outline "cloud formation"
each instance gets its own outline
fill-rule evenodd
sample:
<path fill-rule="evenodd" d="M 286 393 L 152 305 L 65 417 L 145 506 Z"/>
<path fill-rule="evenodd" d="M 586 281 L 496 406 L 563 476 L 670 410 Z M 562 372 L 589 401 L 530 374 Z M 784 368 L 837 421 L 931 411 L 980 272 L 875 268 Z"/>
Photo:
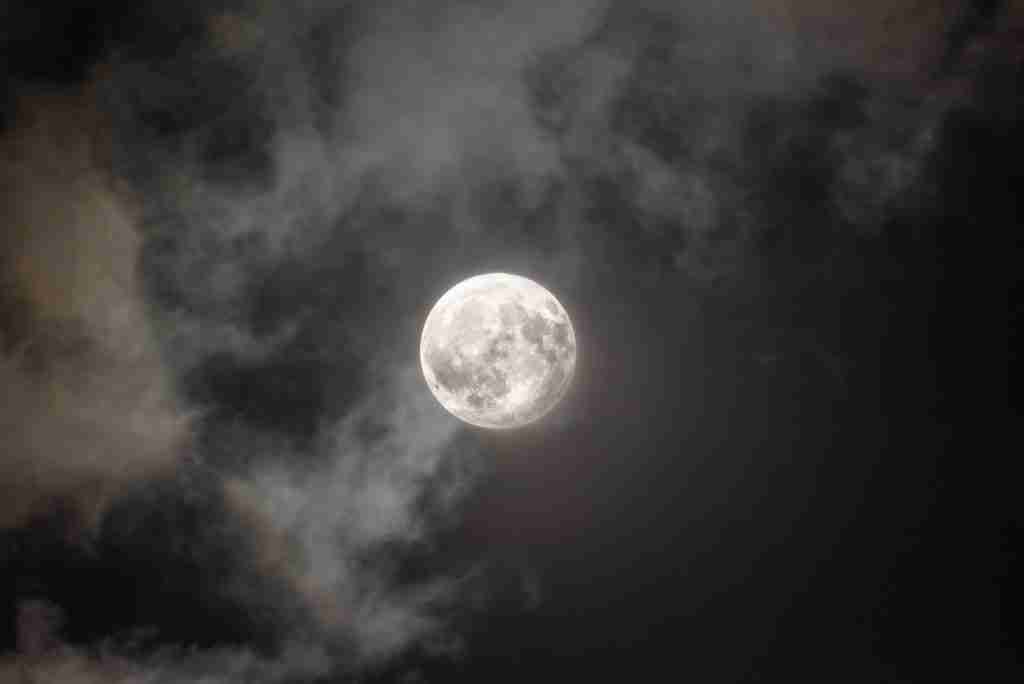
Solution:
<path fill-rule="evenodd" d="M 14 529 L 68 501 L 86 518 L 99 554 L 137 553 L 183 571 L 167 579 L 177 593 L 251 616 L 267 647 L 238 650 L 226 628 L 196 650 L 168 645 L 183 639 L 167 617 L 157 644 L 142 654 L 115 654 L 54 638 L 53 609 L 26 603 L 22 647 L 0 667 L 53 682 L 126 681 L 275 681 L 292 675 L 300 660 L 316 673 L 372 668 L 410 650 L 457 651 L 447 625 L 472 570 L 422 562 L 482 469 L 479 447 L 437 406 L 418 376 L 415 343 L 429 304 L 454 281 L 484 270 L 516 270 L 571 294 L 602 278 L 640 285 L 668 278 L 700 293 L 751 276 L 753 262 L 783 243 L 813 268 L 828 269 L 837 239 L 878 235 L 899 212 L 918 211 L 928 194 L 925 167 L 946 102 L 911 89 L 910 97 L 877 74 L 891 66 L 914 87 L 942 50 L 909 19 L 895 21 L 915 38 L 897 59 L 878 25 L 880 9 L 822 11 L 797 1 L 772 6 L 730 2 L 701 10 L 664 2 L 529 2 L 243 3 L 160 7 L 138 36 L 120 42 L 86 84 L 65 93 L 22 97 L 14 126 L 0 142 L 3 181 L 0 319 L 0 426 L 9 446 L 0 478 L 21 484 L 0 507 L 0 526 Z M 852 13 L 864 21 L 842 25 L 875 41 L 848 41 L 808 26 Z M 807 341 L 808 353 L 841 376 L 843 361 Z M 948 26 L 947 14 L 926 2 L 927 26 Z"/>
<path fill-rule="evenodd" d="M 128 655 L 109 643 L 86 650 L 62 642 L 60 631 L 65 616 L 59 607 L 44 600 L 23 600 L 17 607 L 18 656 L 0 656 L 0 682 L 55 682 L 61 684 L 174 684 L 250 682 L 254 684 L 270 684 L 302 678 L 307 679 L 319 677 L 329 672 L 330 662 L 325 653 L 315 647 L 291 645 L 277 658 L 269 660 L 247 650 L 220 649 L 201 651 L 168 648 L 140 658 Z"/>
<path fill-rule="evenodd" d="M 64 498 L 80 505 L 86 518 L 94 518 L 103 505 L 127 484 L 173 466 L 187 441 L 188 414 L 175 399 L 169 376 L 151 332 L 136 268 L 139 237 L 135 230 L 136 210 L 95 158 L 105 146 L 103 125 L 88 93 L 26 97 L 19 104 L 17 133 L 0 140 L 4 192 L 0 220 L 4 227 L 0 257 L 3 291 L 0 303 L 0 406 L 0 428 L 5 436 L 5 454 L 0 471 L 5 482 L 16 483 L 0 507 L 0 527 L 15 526 Z"/>

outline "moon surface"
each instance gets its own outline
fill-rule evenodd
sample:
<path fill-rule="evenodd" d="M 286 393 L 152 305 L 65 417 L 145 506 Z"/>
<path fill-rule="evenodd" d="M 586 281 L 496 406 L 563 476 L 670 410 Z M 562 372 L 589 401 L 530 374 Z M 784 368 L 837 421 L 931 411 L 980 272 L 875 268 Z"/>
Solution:
<path fill-rule="evenodd" d="M 576 339 L 570 320 L 564 308 L 549 291 L 528 278 L 504 273 L 490 273 L 472 277 L 457 284 L 440 298 L 428 315 L 421 335 L 420 356 L 424 377 L 435 397 L 451 414 L 472 425 L 493 429 L 514 428 L 535 421 L 553 408 L 565 394 L 573 374 L 576 360 Z"/>

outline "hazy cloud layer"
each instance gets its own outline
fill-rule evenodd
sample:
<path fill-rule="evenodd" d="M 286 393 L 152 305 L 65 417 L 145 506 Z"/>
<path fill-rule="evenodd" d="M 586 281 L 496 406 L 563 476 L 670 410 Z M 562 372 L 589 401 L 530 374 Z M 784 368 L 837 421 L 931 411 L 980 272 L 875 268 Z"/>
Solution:
<path fill-rule="evenodd" d="M 174 398 L 169 377 L 151 333 L 136 268 L 140 237 L 136 231 L 137 211 L 128 198 L 114 190 L 112 178 L 96 158 L 109 143 L 90 94 L 27 97 L 19 103 L 17 133 L 0 141 L 3 162 L 2 245 L 0 264 L 3 281 L 0 371 L 0 428 L 5 438 L 5 457 L 0 463 L 0 477 L 13 485 L 0 508 L 0 526 L 15 525 L 66 497 L 80 504 L 88 519 L 127 483 L 174 465 L 187 436 L 187 415 Z"/>
<path fill-rule="evenodd" d="M 307 666 L 310 675 L 375 666 L 411 649 L 452 653 L 459 641 L 445 630 L 472 569 L 421 562 L 484 466 L 472 439 L 433 401 L 415 366 L 419 326 L 432 301 L 460 277 L 491 269 L 522 271 L 568 294 L 613 271 L 626 282 L 678 277 L 699 293 L 748 276 L 749 266 L 774 244 L 796 244 L 807 263 L 827 270 L 835 236 L 876 236 L 893 216 L 923 210 L 930 191 L 924 169 L 947 101 L 922 85 L 954 20 L 936 4 L 893 20 L 909 37 L 896 46 L 877 25 L 899 11 L 851 10 L 841 29 L 870 40 L 838 38 L 817 25 L 842 14 L 795 2 L 772 6 L 732 2 L 697 11 L 670 3 L 527 2 L 254 3 L 151 9 L 158 19 L 116 49 L 75 93 L 23 98 L 14 126 L 0 143 L 3 162 L 0 427 L 7 441 L 0 479 L 18 484 L 0 507 L 0 525 L 15 528 L 63 501 L 81 509 L 101 553 L 138 553 L 187 570 L 179 590 L 250 616 L 264 646 L 241 651 L 214 630 L 201 650 L 160 650 L 188 640 L 170 626 L 144 654 L 118 655 L 56 639 L 52 615 L 34 628 L 28 607 L 21 653 L 0 664 L 0 670 L 54 682 L 278 681 Z M 840 377 L 843 361 L 808 343 L 809 353 Z"/>
<path fill-rule="evenodd" d="M 248 650 L 215 649 L 207 651 L 167 648 L 140 658 L 129 654 L 130 649 L 105 643 L 86 650 L 66 644 L 61 639 L 60 630 L 65 617 L 58 606 L 42 600 L 25 600 L 18 605 L 16 623 L 19 653 L 18 657 L 0 656 L 0 682 L 51 682 L 73 684 L 177 684 L 246 682 L 264 684 L 320 677 L 330 671 L 330 661 L 326 654 L 315 646 L 291 645 L 284 649 L 281 656 L 270 661 Z"/>

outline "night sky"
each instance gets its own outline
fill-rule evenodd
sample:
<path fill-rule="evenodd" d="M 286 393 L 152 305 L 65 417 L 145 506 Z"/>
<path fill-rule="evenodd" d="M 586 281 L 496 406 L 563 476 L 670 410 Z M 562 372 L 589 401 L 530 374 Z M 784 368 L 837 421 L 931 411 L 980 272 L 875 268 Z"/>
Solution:
<path fill-rule="evenodd" d="M 0 684 L 444 683 L 609 681 L 914 683 L 1021 680 L 1019 591 L 1020 495 L 1010 385 L 1024 149 L 1024 3 L 1000 0 L 839 3 L 804 0 L 519 0 L 66 2 L 3 0 L 0 16 Z M 580 351 L 572 387 L 551 414 L 519 430 L 488 431 L 457 421 L 431 396 L 418 366 L 419 333 L 431 305 L 457 281 L 491 270 L 526 275 L 553 291 L 571 316 Z"/>

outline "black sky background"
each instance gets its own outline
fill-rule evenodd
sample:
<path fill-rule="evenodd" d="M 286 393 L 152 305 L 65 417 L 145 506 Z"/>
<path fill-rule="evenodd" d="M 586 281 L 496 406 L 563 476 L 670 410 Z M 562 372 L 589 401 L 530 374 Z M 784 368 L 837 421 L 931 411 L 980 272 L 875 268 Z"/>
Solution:
<path fill-rule="evenodd" d="M 707 26 L 671 3 L 615 3 L 579 14 L 581 29 L 538 42 L 519 75 L 535 138 L 558 153 L 555 173 L 529 149 L 510 163 L 523 140 L 500 124 L 455 128 L 471 142 L 454 167 L 428 165 L 424 181 L 412 161 L 373 156 L 350 175 L 329 150 L 359 136 L 352 110 L 387 119 L 424 75 L 383 83 L 383 99 L 366 99 L 388 50 L 359 58 L 362 40 L 387 26 L 386 11 L 412 17 L 384 47 L 409 44 L 461 25 L 484 45 L 512 43 L 548 29 L 499 3 L 302 4 L 287 12 L 256 3 L 9 3 L 1 15 L 4 140 L 29 140 L 32 117 L 67 107 L 52 135 L 82 127 L 91 142 L 87 157 L 117 195 L 131 197 L 139 300 L 174 397 L 190 425 L 172 460 L 121 481 L 100 467 L 96 480 L 117 482 L 98 503 L 54 469 L 4 468 L 4 489 L 41 492 L 28 512 L 2 516 L 4 677 L 45 677 L 47 662 L 72 663 L 61 682 L 128 681 L 137 667 L 178 683 L 209 673 L 220 681 L 493 681 L 660 678 L 708 682 L 788 681 L 927 682 L 944 675 L 983 680 L 1020 678 L 1016 576 L 1020 518 L 1012 466 L 1019 449 L 1001 433 L 1011 418 L 1009 382 L 1019 226 L 1022 78 L 1019 6 L 998 2 L 962 3 L 934 38 L 917 72 L 897 77 L 827 47 L 834 37 L 802 28 L 799 67 L 779 77 L 762 59 L 781 38 L 728 20 Z M 415 357 L 422 317 L 443 290 L 464 277 L 493 269 L 533 276 L 555 292 L 573 318 L 581 353 L 573 388 L 554 414 L 519 432 L 493 434 L 460 426 L 435 405 L 414 428 L 393 417 L 420 389 L 380 390 Z M 366 468 L 429 444 L 430 463 L 403 497 L 400 532 L 372 531 L 337 552 L 359 568 L 356 606 L 401 605 L 394 622 L 364 631 L 358 610 L 340 626 L 324 620 L 296 577 L 262 553 L 275 542 L 252 501 L 290 502 L 312 484 L 282 485 L 277 471 L 320 473 L 337 459 L 328 437 L 340 423 L 353 426 L 349 444 Z M 91 345 L 32 309 L 38 301 L 14 256 L 1 260 L 0 342 L 31 383 L 55 375 L 66 357 L 92 368 Z M 211 47 L 215 17 L 253 17 L 258 37 L 226 51 Z M 59 647 L 26 647 L 26 607 L 40 604 L 60 614 L 37 629 Z M 291 666 L 294 642 L 317 648 L 327 663 L 313 674 Z M 485 70 L 460 92 L 470 110 L 489 97 Z M 3 426 L 27 421 L 10 383 Z M 471 9 L 494 19 L 497 35 L 481 40 Z M 25 233 L 9 225 L 3 248 L 20 255 Z M 326 500 L 361 499 L 370 486 L 352 484 Z M 607 54 L 624 69 L 624 79 L 605 86 Z M 444 586 L 437 601 L 411 599 L 421 586 Z M 339 514 L 337 529 L 358 539 L 364 528 Z M 65 439 L 55 446 L 56 462 L 80 445 Z M 39 265 L 62 288 L 62 265 Z M 5 439 L 10 463 L 27 441 Z M 429 630 L 412 627 L 423 613 L 438 621 Z M 76 117 L 79 99 L 98 119 Z M 231 672 L 234 657 L 253 669 Z"/>

